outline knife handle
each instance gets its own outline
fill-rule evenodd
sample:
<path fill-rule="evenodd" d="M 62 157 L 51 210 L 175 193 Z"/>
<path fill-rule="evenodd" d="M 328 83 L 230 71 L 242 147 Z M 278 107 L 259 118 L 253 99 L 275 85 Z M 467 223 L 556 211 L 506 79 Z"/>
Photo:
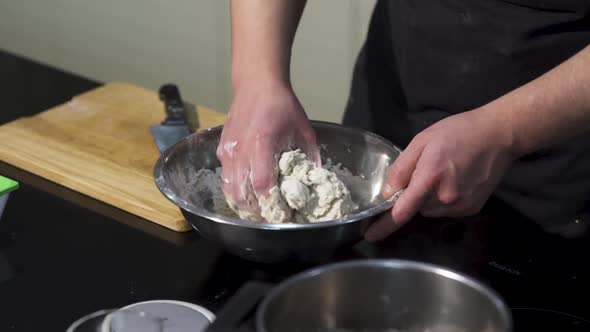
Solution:
<path fill-rule="evenodd" d="M 184 104 L 181 98 L 179 90 L 176 85 L 172 84 L 165 84 L 160 87 L 159 92 L 159 96 L 160 100 L 164 102 L 166 114 L 166 119 L 161 123 L 164 125 L 173 125 L 177 124 L 179 125 L 186 124 L 186 117 L 184 108 Z"/>

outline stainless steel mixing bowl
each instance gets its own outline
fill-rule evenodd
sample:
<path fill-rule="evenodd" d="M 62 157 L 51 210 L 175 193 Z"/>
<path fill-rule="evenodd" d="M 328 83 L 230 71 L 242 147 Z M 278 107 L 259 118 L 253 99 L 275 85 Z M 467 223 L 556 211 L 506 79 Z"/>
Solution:
<path fill-rule="evenodd" d="M 220 166 L 216 152 L 223 126 L 216 127 L 192 134 L 163 153 L 155 166 L 154 174 L 157 187 L 170 200 L 179 207 L 186 219 L 203 237 L 219 243 L 229 252 L 249 260 L 261 262 L 277 262 L 293 257 L 306 260 L 320 260 L 330 257 L 336 250 L 354 245 L 360 241 L 366 226 L 382 213 L 392 207 L 395 199 L 384 200 L 382 196 L 383 187 L 386 183 L 386 172 L 389 165 L 398 157 L 401 150 L 385 139 L 369 132 L 336 124 L 316 121 L 312 121 L 312 125 L 315 130 L 323 161 L 330 159 L 335 163 L 340 163 L 354 174 L 363 177 L 365 181 L 354 181 L 348 184 L 354 201 L 359 205 L 359 209 L 346 217 L 330 221 L 315 223 L 286 223 L 278 224 L 250 222 L 216 213 L 212 208 L 211 194 L 206 192 L 197 192 L 194 185 L 196 173 L 202 168 L 213 169 Z"/>

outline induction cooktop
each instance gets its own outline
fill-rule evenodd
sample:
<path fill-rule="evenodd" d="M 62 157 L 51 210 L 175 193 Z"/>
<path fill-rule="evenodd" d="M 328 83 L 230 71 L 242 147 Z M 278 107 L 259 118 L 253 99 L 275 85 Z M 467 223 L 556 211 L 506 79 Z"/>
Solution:
<path fill-rule="evenodd" d="M 567 238 L 545 232 L 537 225 L 511 212 L 500 203 L 491 203 L 480 215 L 456 220 L 417 218 L 384 241 L 376 244 L 361 243 L 351 250 L 339 253 L 332 261 L 365 258 L 393 258 L 414 260 L 441 265 L 464 273 L 485 283 L 497 291 L 511 309 L 514 323 L 514 331 L 590 331 L 590 293 L 587 284 L 590 279 L 590 231 L 573 238 Z M 294 274 L 319 263 L 288 262 L 268 265 L 252 263 L 227 255 L 220 260 L 205 292 L 197 295 L 197 300 L 214 310 L 219 310 L 235 291 L 245 283 L 252 280 L 276 283 Z M 253 326 L 251 321 L 244 326 Z"/>

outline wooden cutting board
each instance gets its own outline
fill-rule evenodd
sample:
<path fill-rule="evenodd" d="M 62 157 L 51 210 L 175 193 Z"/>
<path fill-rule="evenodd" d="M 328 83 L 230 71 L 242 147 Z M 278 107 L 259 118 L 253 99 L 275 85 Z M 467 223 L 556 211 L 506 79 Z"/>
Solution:
<path fill-rule="evenodd" d="M 154 184 L 153 169 L 160 154 L 150 133 L 150 126 L 161 122 L 165 116 L 164 107 L 156 92 L 124 82 L 113 82 L 75 97 L 71 101 L 34 116 L 13 121 L 0 127 L 0 160 L 22 169 L 173 230 L 181 232 L 191 230 L 178 208 L 162 195 Z M 223 124 L 226 115 L 201 106 L 197 107 L 199 130 Z"/>

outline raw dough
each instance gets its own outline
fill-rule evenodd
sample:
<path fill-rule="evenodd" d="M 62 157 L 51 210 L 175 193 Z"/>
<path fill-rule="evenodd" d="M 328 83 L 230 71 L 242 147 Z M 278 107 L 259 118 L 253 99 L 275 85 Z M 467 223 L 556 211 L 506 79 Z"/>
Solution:
<path fill-rule="evenodd" d="M 346 215 L 356 207 L 352 201 L 350 192 L 334 172 L 322 167 L 317 167 L 300 149 L 283 153 L 279 161 L 279 169 L 280 173 L 279 182 L 280 194 L 286 201 L 289 207 L 294 210 L 295 221 L 306 221 L 313 222 L 337 219 Z M 261 215 L 269 220 L 265 215 L 263 208 Z"/>
<path fill-rule="evenodd" d="M 295 222 L 317 222 L 331 220 L 343 217 L 358 207 L 353 203 L 350 191 L 342 181 L 341 177 L 350 178 L 354 177 L 349 171 L 329 162 L 323 167 L 318 167 L 300 150 L 284 152 L 279 160 L 279 176 L 278 185 L 270 189 L 268 196 L 259 198 L 260 213 L 264 221 L 272 223 Z M 207 187 L 211 193 L 214 211 L 229 216 L 238 216 L 243 220 L 260 221 L 258 217 L 251 213 L 233 208 L 228 204 L 221 188 L 221 168 L 217 168 L 215 172 L 207 169 L 200 170 L 197 174 L 197 192 Z"/>
<path fill-rule="evenodd" d="M 282 196 L 278 187 L 274 185 L 274 187 L 270 189 L 268 197 L 264 198 L 264 197 L 259 198 L 258 202 L 260 207 L 260 213 L 263 218 L 268 222 L 273 223 L 280 223 L 286 221 L 292 220 L 293 213 Z M 242 215 L 239 210 L 240 216 Z"/>

